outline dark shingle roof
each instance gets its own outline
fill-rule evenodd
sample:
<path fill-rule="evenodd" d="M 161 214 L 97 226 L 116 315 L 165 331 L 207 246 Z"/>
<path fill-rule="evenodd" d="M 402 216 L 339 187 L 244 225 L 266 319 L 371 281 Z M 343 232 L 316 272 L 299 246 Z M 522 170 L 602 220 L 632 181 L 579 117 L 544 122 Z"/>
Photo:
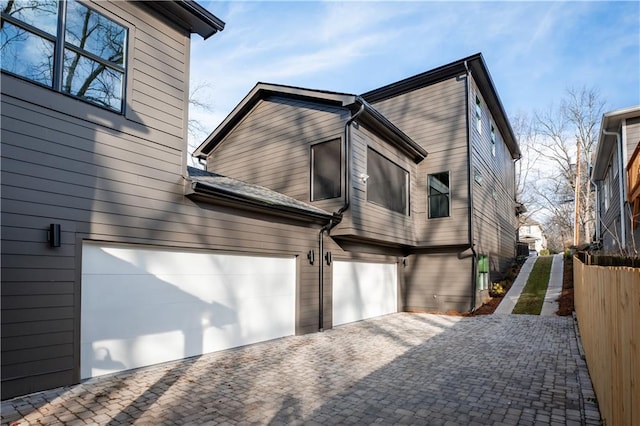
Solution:
<path fill-rule="evenodd" d="M 306 216 L 310 219 L 326 221 L 332 217 L 331 213 L 262 186 L 246 183 L 242 181 L 192 167 L 187 167 L 191 184 L 191 193 L 206 196 L 212 196 L 247 205 L 249 207 L 270 210 L 283 214 L 287 214 L 299 216 Z"/>

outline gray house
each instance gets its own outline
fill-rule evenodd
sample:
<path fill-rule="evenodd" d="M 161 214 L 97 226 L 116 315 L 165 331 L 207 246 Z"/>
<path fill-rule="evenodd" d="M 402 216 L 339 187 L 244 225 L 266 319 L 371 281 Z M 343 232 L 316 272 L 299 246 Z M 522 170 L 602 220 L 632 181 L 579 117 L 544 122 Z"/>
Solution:
<path fill-rule="evenodd" d="M 605 113 L 602 118 L 599 138 L 594 160 L 591 178 L 596 187 L 596 231 L 595 240 L 600 243 L 603 250 L 614 254 L 637 255 L 640 250 L 640 232 L 638 228 L 638 218 L 640 214 L 640 152 L 638 147 L 640 142 L 640 105 Z"/>
<path fill-rule="evenodd" d="M 208 172 L 187 167 L 187 109 L 190 35 L 194 33 L 206 38 L 223 29 L 224 23 L 193 1 L 136 2 L 68 0 L 42 3 L 32 9 L 14 9 L 2 1 L 2 38 L 11 41 L 2 48 L 1 113 L 2 399 L 77 382 L 88 378 L 295 334 L 300 334 L 401 310 L 469 310 L 477 306 L 490 274 L 498 276 L 514 254 L 515 224 L 512 160 L 519 152 L 481 56 L 477 55 L 361 96 L 259 84 L 199 149 L 197 155 L 208 160 Z"/>
<path fill-rule="evenodd" d="M 490 282 L 501 277 L 515 257 L 516 213 L 514 161 L 520 157 L 519 148 L 481 55 L 478 54 L 369 92 L 360 96 L 259 83 L 193 154 L 206 162 L 207 169 L 276 191 L 335 214 L 319 239 L 333 260 L 324 270 L 334 279 L 324 284 L 333 288 L 333 310 L 341 304 L 335 298 L 343 261 L 362 259 L 361 270 L 389 267 L 398 280 L 388 283 L 387 294 L 398 292 L 400 310 L 444 310 L 470 311 L 480 305 Z M 333 324 L 339 323 L 340 314 L 333 311 Z"/>

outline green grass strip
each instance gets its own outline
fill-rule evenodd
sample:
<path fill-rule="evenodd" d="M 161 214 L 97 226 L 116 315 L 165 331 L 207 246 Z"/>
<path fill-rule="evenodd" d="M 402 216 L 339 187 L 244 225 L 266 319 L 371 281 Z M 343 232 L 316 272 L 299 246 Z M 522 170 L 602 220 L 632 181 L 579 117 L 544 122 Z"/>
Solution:
<path fill-rule="evenodd" d="M 514 314 L 524 314 L 539 315 L 543 304 L 547 289 L 549 280 L 553 256 L 539 256 L 536 261 L 529 276 L 528 280 L 517 303 L 512 312 Z"/>

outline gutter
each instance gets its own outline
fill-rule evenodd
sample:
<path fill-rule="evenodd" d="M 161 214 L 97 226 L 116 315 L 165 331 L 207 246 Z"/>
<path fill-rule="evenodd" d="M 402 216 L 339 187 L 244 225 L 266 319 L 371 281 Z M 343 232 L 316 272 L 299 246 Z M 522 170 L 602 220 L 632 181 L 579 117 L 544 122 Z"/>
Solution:
<path fill-rule="evenodd" d="M 472 133 L 470 121 L 470 86 L 469 81 L 471 74 L 467 61 L 465 59 L 464 64 L 466 72 L 465 86 L 466 90 L 466 123 L 467 127 L 468 171 L 468 208 L 469 220 L 468 231 L 469 245 L 472 255 L 471 299 L 470 312 L 475 311 L 476 301 L 477 275 L 477 261 L 478 257 L 474 247 L 473 208 L 473 184 L 474 186 L 473 176 Z"/>
<path fill-rule="evenodd" d="M 351 117 L 345 124 L 344 132 L 345 146 L 345 170 L 344 174 L 345 188 L 345 197 L 343 205 L 338 211 L 334 213 L 332 218 L 323 226 L 319 232 L 318 239 L 320 259 L 319 270 L 319 331 L 324 331 L 324 237 L 325 233 L 328 235 L 332 229 L 340 223 L 344 212 L 350 207 L 351 166 L 352 159 L 351 152 L 351 125 L 365 110 L 366 104 L 360 97 L 355 98 L 360 105 L 360 109 L 355 113 Z M 330 263 L 329 258 L 327 258 L 327 263 Z"/>
<path fill-rule="evenodd" d="M 622 154 L 622 138 L 618 132 L 613 132 L 603 129 L 602 131 L 603 135 L 612 136 L 616 136 L 617 151 L 618 161 L 619 201 L 621 232 L 621 249 L 626 251 L 627 247 L 625 209 L 624 182 L 624 170 Z"/>

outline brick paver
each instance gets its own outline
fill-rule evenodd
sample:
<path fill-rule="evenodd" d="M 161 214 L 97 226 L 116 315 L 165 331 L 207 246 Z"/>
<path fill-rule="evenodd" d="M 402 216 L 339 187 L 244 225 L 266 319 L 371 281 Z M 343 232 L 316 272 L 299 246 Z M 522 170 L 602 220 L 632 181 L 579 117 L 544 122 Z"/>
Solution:
<path fill-rule="evenodd" d="M 3 424 L 144 425 L 173 424 L 388 424 L 475 425 L 599 424 L 599 413 L 585 363 L 581 357 L 572 317 L 494 315 L 469 318 L 426 314 L 399 313 L 304 336 L 296 336 L 91 380 L 73 387 L 61 388 L 3 402 L 1 416 Z"/>

